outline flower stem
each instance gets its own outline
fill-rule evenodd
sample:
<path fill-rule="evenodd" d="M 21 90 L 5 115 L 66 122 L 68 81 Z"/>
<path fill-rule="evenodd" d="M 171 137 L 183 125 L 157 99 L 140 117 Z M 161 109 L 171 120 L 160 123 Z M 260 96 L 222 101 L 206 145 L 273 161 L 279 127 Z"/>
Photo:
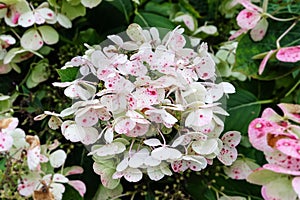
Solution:
<path fill-rule="evenodd" d="M 300 84 L 300 80 L 298 80 L 298 81 L 285 95 L 285 97 L 289 96 L 298 86 Z"/>
<path fill-rule="evenodd" d="M 127 192 L 123 194 L 121 194 L 111 198 L 111 200 L 115 200 L 120 198 L 121 197 L 127 196 L 131 195 L 131 192 Z"/>
<path fill-rule="evenodd" d="M 263 11 L 264 12 L 266 13 L 267 12 L 268 4 L 268 0 L 264 0 L 263 3 L 263 7 L 262 5 Z"/>
<path fill-rule="evenodd" d="M 255 105 L 262 104 L 266 104 L 273 103 L 274 101 L 274 99 L 269 99 L 265 100 L 261 100 L 253 102 L 252 102 L 245 104 L 244 104 L 230 108 L 229 107 L 228 111 L 233 110 L 234 110 L 244 107 Z"/>
<path fill-rule="evenodd" d="M 135 139 L 133 139 L 130 146 L 129 151 L 129 157 L 131 157 L 131 152 L 133 145 L 135 141 Z"/>
<path fill-rule="evenodd" d="M 296 20 L 282 35 L 277 39 L 276 44 L 278 50 L 280 47 L 280 40 L 284 37 L 290 32 L 293 27 L 294 29 L 294 25 L 295 27 L 298 22 L 298 20 Z"/>
<path fill-rule="evenodd" d="M 163 146 L 166 146 L 166 141 L 164 137 L 162 132 L 161 132 L 159 128 L 157 128 L 157 129 L 163 140 Z"/>
<path fill-rule="evenodd" d="M 282 18 L 278 18 L 268 13 L 264 13 L 264 15 L 274 20 L 282 22 L 291 21 L 296 19 L 299 17 L 284 18 L 286 19 Z"/>

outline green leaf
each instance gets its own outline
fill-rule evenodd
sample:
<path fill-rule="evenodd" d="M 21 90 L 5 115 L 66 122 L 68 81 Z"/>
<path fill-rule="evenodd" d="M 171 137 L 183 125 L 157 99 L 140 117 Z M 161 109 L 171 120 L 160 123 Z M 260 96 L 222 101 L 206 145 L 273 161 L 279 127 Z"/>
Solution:
<path fill-rule="evenodd" d="M 282 1 L 270 1 L 268 5 L 268 13 L 272 14 L 273 12 L 278 14 L 279 13 L 287 13 L 299 15 L 300 11 L 300 5 L 298 0 L 298 3 L 294 1 L 288 0 L 284 0 Z"/>
<path fill-rule="evenodd" d="M 258 55 L 269 51 L 273 49 L 277 49 L 276 45 L 276 41 L 281 34 L 290 26 L 292 22 L 275 22 L 269 19 L 269 28 L 267 34 L 261 42 L 255 42 L 250 38 L 249 34 L 243 36 L 239 42 L 236 52 L 236 62 L 233 71 L 237 71 L 256 79 L 267 80 L 271 80 L 284 77 L 285 76 L 300 68 L 300 62 L 294 63 L 280 62 L 273 56 L 268 62 L 264 72 L 262 75 L 258 75 L 258 69 L 262 59 L 253 59 L 253 57 Z M 300 28 L 300 24 L 298 23 L 281 41 L 280 43 L 282 47 L 300 44 L 299 36 Z"/>
<path fill-rule="evenodd" d="M 41 55 L 46 55 L 50 54 L 50 52 L 54 50 L 54 49 L 48 46 L 43 46 L 40 50 L 39 48 L 39 53 L 43 54 Z"/>
<path fill-rule="evenodd" d="M 129 23 L 131 14 L 132 14 L 133 10 L 132 1 L 130 0 L 112 0 L 114 1 L 109 1 L 109 3 L 115 7 L 124 14 L 125 18 L 127 23 Z"/>
<path fill-rule="evenodd" d="M 191 173 L 191 175 L 187 180 L 186 189 L 187 193 L 193 197 L 193 199 L 213 200 L 216 199 L 214 193 L 208 187 L 208 182 L 207 177 L 203 176 L 200 176 L 193 173 Z"/>
<path fill-rule="evenodd" d="M 83 43 L 94 44 L 99 43 L 100 39 L 100 37 L 96 30 L 92 28 L 87 28 L 89 29 L 80 32 L 79 34 L 79 38 L 82 44 Z"/>
<path fill-rule="evenodd" d="M 227 110 L 230 115 L 231 116 L 226 117 L 225 122 L 225 130 L 229 131 L 230 130 L 235 130 L 239 131 L 243 134 L 247 134 L 248 126 L 250 122 L 254 119 L 259 116 L 261 108 L 261 106 L 257 98 L 251 93 L 245 90 L 242 90 L 238 89 L 235 94 L 230 95 L 228 100 L 227 103 Z"/>
<path fill-rule="evenodd" d="M 49 63 L 48 65 L 48 60 L 41 60 L 40 62 L 36 63 L 32 69 L 31 73 L 30 74 L 26 81 L 26 86 L 29 88 L 31 88 L 35 87 L 40 83 L 47 80 L 50 74 L 49 70 L 48 72 Z"/>
<path fill-rule="evenodd" d="M 112 189 L 109 189 L 105 187 L 102 185 L 100 185 L 93 199 L 94 200 L 100 200 L 98 199 L 105 200 L 109 200 L 111 199 L 120 200 L 120 198 L 116 198 L 116 199 L 114 198 L 122 194 L 123 190 L 123 188 L 121 184 L 119 184 L 116 188 Z"/>
<path fill-rule="evenodd" d="M 57 71 L 59 75 L 62 82 L 66 82 L 73 81 L 76 79 L 78 72 L 79 68 L 72 67 L 72 68 L 61 69 L 57 69 Z"/>
<path fill-rule="evenodd" d="M 179 2 L 182 7 L 190 13 L 197 18 L 200 18 L 201 17 L 198 11 L 190 4 L 188 0 L 180 0 Z"/>
<path fill-rule="evenodd" d="M 170 20 L 164 17 L 153 13 L 145 12 L 140 12 L 138 13 L 137 13 L 134 19 L 134 22 L 137 23 L 142 26 L 147 27 L 155 27 L 162 28 L 173 29 L 175 26 Z"/>
<path fill-rule="evenodd" d="M 0 170 L 3 171 L 7 168 L 5 166 L 6 162 L 6 159 L 4 158 L 0 160 Z"/>
<path fill-rule="evenodd" d="M 85 16 L 86 12 L 86 8 L 81 4 L 75 5 L 73 5 L 69 3 L 65 0 L 62 2 L 62 6 L 61 10 L 62 14 L 66 15 L 70 20 L 72 20 L 76 18 L 81 16 Z"/>
<path fill-rule="evenodd" d="M 47 61 L 48 60 L 41 60 L 41 62 L 37 63 L 33 69 L 32 72 L 32 80 L 39 83 L 44 81 L 47 80 L 49 75 L 50 75 L 48 69 L 46 69 L 50 66 L 49 65 Z"/>
<path fill-rule="evenodd" d="M 145 11 L 155 13 L 166 17 L 170 16 L 173 11 L 174 13 L 175 6 L 174 4 L 169 2 L 165 2 L 161 4 L 160 4 L 156 2 L 150 1 L 145 6 Z"/>
<path fill-rule="evenodd" d="M 83 198 L 76 189 L 69 185 L 70 184 L 66 184 L 64 185 L 65 187 L 65 193 L 64 191 L 62 200 L 71 200 L 69 199 L 83 200 Z"/>

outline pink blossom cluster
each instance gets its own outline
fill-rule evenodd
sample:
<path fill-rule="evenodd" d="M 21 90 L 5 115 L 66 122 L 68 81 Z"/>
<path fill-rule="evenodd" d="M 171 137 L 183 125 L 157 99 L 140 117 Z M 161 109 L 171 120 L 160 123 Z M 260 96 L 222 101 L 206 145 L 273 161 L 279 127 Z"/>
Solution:
<path fill-rule="evenodd" d="M 17 64 L 35 55 L 44 58 L 38 51 L 45 45 L 51 45 L 56 44 L 59 40 L 59 35 L 57 31 L 53 26 L 54 24 L 58 24 L 62 27 L 67 28 L 71 28 L 72 24 L 71 20 L 74 18 L 66 15 L 62 13 L 62 7 L 58 5 L 55 1 L 44 2 L 38 5 L 36 8 L 26 0 L 19 0 L 15 1 L 9 0 L 5 0 L 0 2 L 0 19 L 4 21 L 5 25 L 13 28 L 12 30 L 13 35 L 6 33 L 0 34 L 0 74 L 4 74 L 8 73 L 13 69 L 19 72 L 20 70 Z M 73 2 L 66 11 L 72 10 L 72 6 L 85 8 L 86 7 L 93 8 L 102 2 L 99 0 L 82 0 L 77 2 Z M 20 31 L 14 31 L 20 26 Z M 11 46 L 15 44 L 20 44 L 20 46 Z M 15 41 L 17 37 L 21 41 Z"/>
<path fill-rule="evenodd" d="M 283 111 L 284 116 L 278 115 L 273 109 L 269 108 L 265 109 L 262 114 L 262 117 L 254 120 L 250 123 L 248 131 L 249 135 L 249 139 L 253 147 L 263 152 L 268 163 L 256 170 L 247 177 L 247 180 L 252 183 L 262 185 L 261 193 L 264 199 L 270 200 L 276 199 L 287 200 L 298 199 L 300 196 L 300 120 L 300 105 L 292 104 L 282 103 L 277 105 Z"/>
<path fill-rule="evenodd" d="M 8 34 L 1 35 L 0 40 L 1 47 L 0 48 L 1 52 L 0 59 L 0 74 L 4 74 L 9 72 L 13 69 L 17 71 L 20 71 L 16 63 L 23 61 L 31 57 L 35 54 L 42 57 L 37 51 L 45 44 L 51 45 L 57 43 L 59 38 L 57 31 L 50 25 L 52 25 L 58 22 L 62 26 L 66 28 L 70 28 L 72 24 L 69 18 L 62 14 L 58 13 L 45 2 L 40 4 L 36 9 L 25 0 L 21 0 L 17 1 L 4 1 L 4 3 L 0 3 L 0 19 L 3 19 L 6 25 L 13 28 L 20 27 L 25 28 L 21 36 L 15 35 L 20 38 L 20 46 L 7 48 L 17 42 L 14 37 Z"/>
<path fill-rule="evenodd" d="M 236 19 L 238 26 L 242 29 L 240 29 L 233 34 L 229 39 L 231 40 L 236 38 L 242 34 L 247 32 L 250 31 L 250 35 L 253 40 L 255 41 L 259 41 L 263 39 L 267 31 L 268 27 L 268 22 L 266 18 L 266 15 L 264 15 L 266 11 L 252 3 L 251 2 L 250 0 L 235 0 L 234 3 L 235 4 L 239 3 L 240 4 L 245 7 L 238 15 Z"/>
<path fill-rule="evenodd" d="M 54 172 L 54 169 L 58 169 L 64 165 L 67 155 L 62 149 L 55 150 L 60 143 L 56 140 L 54 143 L 41 145 L 38 136 L 26 135 L 23 129 L 17 128 L 19 121 L 17 118 L 10 117 L 8 118 L 4 118 L 0 120 L 0 155 L 7 156 L 11 159 L 21 161 L 27 170 L 22 173 L 18 182 L 18 190 L 19 194 L 25 197 L 33 196 L 35 192 L 40 190 L 43 186 L 42 181 L 49 187 L 54 200 L 61 200 L 66 187 L 62 184 L 68 183 L 77 190 L 83 196 L 86 191 L 85 184 L 79 180 L 69 180 L 66 176 L 73 174 L 79 174 L 83 172 L 82 168 L 78 166 L 68 167 L 61 172 Z"/>
<path fill-rule="evenodd" d="M 299 45 L 293 46 L 281 47 L 279 43 L 282 38 L 287 35 L 298 22 L 295 17 L 283 19 L 279 18 L 273 16 L 267 12 L 267 4 L 262 8 L 254 4 L 249 0 L 234 0 L 232 4 L 240 4 L 245 7 L 238 15 L 236 19 L 238 25 L 241 29 L 235 32 L 229 39 L 230 40 L 236 39 L 238 37 L 242 34 L 246 33 L 250 30 L 250 36 L 253 41 L 257 42 L 262 40 L 266 35 L 269 24 L 267 18 L 277 21 L 287 21 L 296 20 L 287 30 L 283 31 L 282 35 L 277 38 L 276 44 L 277 48 L 256 56 L 260 57 L 261 55 L 265 55 L 259 67 L 258 74 L 261 75 L 265 68 L 269 59 L 276 54 L 276 59 L 282 62 L 289 62 L 294 63 L 300 61 L 300 50 Z"/>
<path fill-rule="evenodd" d="M 220 117 L 229 115 L 221 106 L 220 100 L 224 94 L 234 93 L 235 89 L 230 83 L 224 82 L 216 83 L 215 63 L 208 52 L 208 47 L 206 43 L 202 43 L 197 50 L 185 47 L 187 42 L 182 29 L 178 27 L 164 35 L 162 39 L 157 28 L 142 29 L 138 24 L 131 24 L 126 31 L 126 35 L 108 35 L 108 45 L 88 47 L 85 55 L 75 57 L 62 68 L 66 70 L 71 67 L 79 68 L 80 75 L 76 80 L 69 82 L 53 83 L 54 86 L 65 87 L 64 94 L 74 100 L 72 106 L 64 110 L 59 114 L 51 114 L 57 120 L 57 124 L 61 126 L 61 130 L 64 137 L 72 142 L 80 142 L 86 145 L 92 145 L 89 155 L 93 155 L 94 161 L 94 171 L 100 175 L 103 185 L 109 188 L 115 188 L 119 183 L 121 177 L 132 182 L 136 182 L 142 179 L 144 172 L 153 180 L 159 180 L 166 175 L 170 176 L 174 172 L 182 172 L 188 169 L 199 171 L 205 168 L 217 158 L 226 165 L 230 165 L 237 157 L 236 147 L 240 141 L 240 133 L 235 131 L 226 132 L 220 139 L 224 124 Z M 67 120 L 61 123 L 60 118 L 70 117 L 74 115 L 74 120 Z"/>

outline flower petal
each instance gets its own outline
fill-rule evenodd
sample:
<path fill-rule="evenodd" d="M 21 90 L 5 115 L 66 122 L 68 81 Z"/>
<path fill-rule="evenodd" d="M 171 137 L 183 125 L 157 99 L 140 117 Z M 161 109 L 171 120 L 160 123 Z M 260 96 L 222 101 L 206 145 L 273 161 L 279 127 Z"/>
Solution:
<path fill-rule="evenodd" d="M 260 76 L 263 72 L 266 66 L 267 62 L 270 58 L 276 51 L 277 50 L 270 50 L 264 58 L 261 63 L 259 67 L 259 71 L 258 73 Z"/>
<path fill-rule="evenodd" d="M 276 55 L 276 58 L 281 61 L 284 62 L 296 62 L 300 61 L 300 46 L 293 46 L 291 47 L 287 47 L 279 49 L 279 50 Z"/>

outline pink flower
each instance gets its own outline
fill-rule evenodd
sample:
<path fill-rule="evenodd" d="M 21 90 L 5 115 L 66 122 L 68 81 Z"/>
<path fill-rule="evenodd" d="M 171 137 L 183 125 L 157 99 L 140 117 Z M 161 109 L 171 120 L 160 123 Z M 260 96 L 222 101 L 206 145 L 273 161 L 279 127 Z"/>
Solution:
<path fill-rule="evenodd" d="M 300 46 L 294 46 L 290 47 L 286 47 L 277 49 L 270 50 L 263 59 L 259 67 L 259 74 L 260 76 L 263 72 L 265 68 L 268 61 L 274 53 L 276 53 L 276 57 L 279 61 L 286 62 L 290 62 L 294 63 L 300 61 Z"/>
<path fill-rule="evenodd" d="M 259 41 L 262 40 L 266 33 L 268 27 L 268 23 L 266 19 L 262 18 L 263 10 L 263 9 L 253 4 L 248 0 L 239 0 L 239 3 L 243 5 L 246 8 L 240 12 L 237 17 L 237 24 L 242 28 L 239 30 L 228 39 L 232 40 L 236 38 L 240 35 L 250 30 L 250 34 L 251 38 L 255 41 Z"/>
<path fill-rule="evenodd" d="M 261 192 L 262 195 L 265 200 L 295 200 L 299 198 L 300 190 L 299 191 L 300 172 L 286 169 L 275 165 L 267 164 L 252 173 L 247 177 L 247 181 L 254 184 L 262 185 Z M 294 177 L 289 176 L 293 175 Z"/>
<path fill-rule="evenodd" d="M 276 55 L 276 58 L 281 61 L 284 62 L 296 62 L 300 61 L 300 46 L 294 46 L 290 47 L 286 47 L 279 49 Z"/>

